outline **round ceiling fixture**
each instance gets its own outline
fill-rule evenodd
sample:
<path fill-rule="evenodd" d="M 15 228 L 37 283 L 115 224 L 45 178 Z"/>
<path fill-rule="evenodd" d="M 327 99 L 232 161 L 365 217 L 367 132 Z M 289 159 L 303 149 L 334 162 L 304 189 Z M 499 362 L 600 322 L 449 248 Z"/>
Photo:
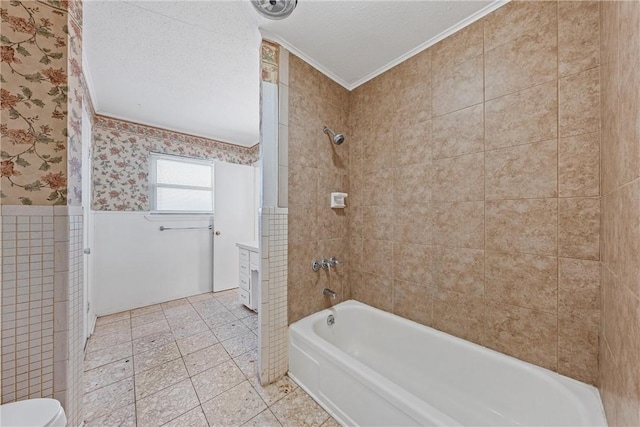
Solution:
<path fill-rule="evenodd" d="M 286 18 L 293 12 L 297 4 L 297 0 L 250 0 L 255 9 L 263 16 L 269 19 L 276 20 L 280 20 Z"/>

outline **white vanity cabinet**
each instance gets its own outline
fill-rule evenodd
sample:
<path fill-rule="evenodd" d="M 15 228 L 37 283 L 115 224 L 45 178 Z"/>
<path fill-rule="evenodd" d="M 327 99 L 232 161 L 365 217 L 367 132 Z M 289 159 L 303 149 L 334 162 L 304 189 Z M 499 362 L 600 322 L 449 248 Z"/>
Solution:
<path fill-rule="evenodd" d="M 252 310 L 257 311 L 258 305 L 258 295 L 260 284 L 259 270 L 260 264 L 260 257 L 257 243 L 236 243 L 239 251 L 239 286 L 238 290 L 240 302 Z"/>

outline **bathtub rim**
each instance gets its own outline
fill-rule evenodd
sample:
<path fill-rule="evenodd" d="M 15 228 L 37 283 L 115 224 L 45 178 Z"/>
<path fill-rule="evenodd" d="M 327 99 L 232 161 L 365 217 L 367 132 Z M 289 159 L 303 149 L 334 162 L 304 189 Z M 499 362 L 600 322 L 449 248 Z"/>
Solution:
<path fill-rule="evenodd" d="M 321 321 L 331 314 L 336 315 L 340 307 L 371 310 L 388 319 L 402 323 L 414 328 L 425 328 L 439 338 L 452 341 L 465 347 L 471 351 L 483 351 L 494 357 L 498 358 L 505 363 L 519 367 L 551 384 L 559 387 L 565 392 L 569 394 L 571 399 L 579 403 L 581 408 L 586 410 L 585 416 L 589 425 L 608 425 L 599 389 L 594 386 L 563 375 L 559 373 L 464 339 L 371 306 L 356 300 L 350 299 L 305 317 L 289 325 L 289 344 L 294 339 L 293 335 L 307 345 L 319 351 L 326 358 L 334 362 L 342 358 L 346 358 L 355 365 L 357 374 L 373 373 L 386 382 L 401 390 L 407 395 L 424 405 L 433 409 L 437 414 L 443 418 L 443 425 L 461 425 L 441 411 L 409 392 L 393 381 L 331 343 L 319 337 L 314 330 L 315 321 Z M 297 379 L 294 381 L 299 385 L 319 403 L 328 412 L 338 420 L 322 403 L 320 399 Z M 584 404 L 585 400 L 595 398 L 599 406 L 591 410 Z M 410 407 L 412 402 L 403 402 L 398 398 L 395 406 Z M 364 379 L 368 386 L 372 386 L 372 382 L 365 375 Z M 317 340 L 310 339 L 309 336 L 318 336 Z M 295 378 L 295 374 L 289 372 L 290 377 Z M 339 420 L 343 426 L 347 424 Z M 604 420 L 604 424 L 597 422 Z"/>

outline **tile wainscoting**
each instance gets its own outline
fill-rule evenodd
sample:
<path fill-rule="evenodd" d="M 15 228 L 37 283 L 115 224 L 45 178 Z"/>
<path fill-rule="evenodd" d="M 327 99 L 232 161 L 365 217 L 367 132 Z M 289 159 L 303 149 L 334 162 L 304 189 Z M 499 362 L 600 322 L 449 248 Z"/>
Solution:
<path fill-rule="evenodd" d="M 82 263 L 82 211 L 80 207 L 62 206 L 8 206 L 1 206 L 2 242 L 2 403 L 29 398 L 52 397 L 61 401 L 72 425 L 82 425 L 82 362 L 84 349 Z"/>

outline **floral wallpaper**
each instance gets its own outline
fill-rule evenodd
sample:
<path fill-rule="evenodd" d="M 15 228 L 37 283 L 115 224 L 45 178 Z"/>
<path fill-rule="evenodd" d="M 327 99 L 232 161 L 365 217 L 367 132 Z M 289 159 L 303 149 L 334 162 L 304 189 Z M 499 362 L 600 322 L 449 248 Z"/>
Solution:
<path fill-rule="evenodd" d="M 92 209 L 104 211 L 149 211 L 149 156 L 151 152 L 171 154 L 203 159 L 215 159 L 232 163 L 251 164 L 258 160 L 259 149 L 257 145 L 249 148 L 165 130 L 96 115 L 93 129 L 92 180 Z"/>
<path fill-rule="evenodd" d="M 276 44 L 263 40 L 261 47 L 261 77 L 263 81 L 278 84 L 278 70 L 279 48 Z"/>
<path fill-rule="evenodd" d="M 0 13 L 2 24 L 0 43 L 1 55 L 1 84 L 0 93 L 1 115 L 0 134 L 2 138 L 0 175 L 1 179 L 0 204 L 10 204 L 63 205 L 67 203 L 67 101 L 68 97 L 67 72 L 67 10 L 68 2 L 60 1 L 39 2 L 10 0 L 1 2 Z"/>
<path fill-rule="evenodd" d="M 81 206 L 82 194 L 81 172 L 82 168 L 82 108 L 84 87 L 82 69 L 82 1 L 72 1 L 69 5 L 68 27 L 69 31 L 68 62 L 68 82 L 69 92 L 67 124 L 68 128 L 67 167 L 68 181 L 67 204 L 73 206 Z"/>

